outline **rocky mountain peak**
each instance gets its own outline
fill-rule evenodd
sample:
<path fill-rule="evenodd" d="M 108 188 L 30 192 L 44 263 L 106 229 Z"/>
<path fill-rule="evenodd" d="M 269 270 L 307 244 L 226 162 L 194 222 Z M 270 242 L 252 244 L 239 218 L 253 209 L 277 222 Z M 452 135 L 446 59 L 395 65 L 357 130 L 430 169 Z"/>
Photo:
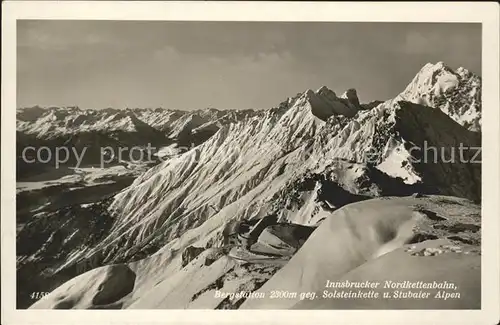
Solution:
<path fill-rule="evenodd" d="M 354 107 L 359 107 L 360 105 L 359 98 L 358 98 L 356 89 L 352 88 L 351 88 L 347 90 L 341 95 L 341 98 L 347 99 Z"/>
<path fill-rule="evenodd" d="M 349 117 L 354 117 L 359 109 L 359 102 L 357 99 L 356 91 L 353 89 L 349 91 L 348 90 L 350 98 L 346 96 L 344 97 L 338 97 L 334 91 L 325 86 L 323 86 L 315 92 L 309 89 L 303 94 L 311 106 L 311 110 L 314 115 L 321 120 L 326 121 L 330 116 L 339 115 Z"/>
<path fill-rule="evenodd" d="M 396 99 L 403 100 L 440 109 L 458 123 L 472 131 L 480 131 L 481 127 L 481 78 L 468 70 L 461 67 L 454 71 L 443 62 L 440 61 L 435 64 L 427 63 L 416 75 L 407 87 Z"/>
<path fill-rule="evenodd" d="M 336 98 L 337 96 L 335 92 L 327 87 L 328 86 L 322 86 L 315 92 L 317 95 L 326 96 L 334 97 Z"/>

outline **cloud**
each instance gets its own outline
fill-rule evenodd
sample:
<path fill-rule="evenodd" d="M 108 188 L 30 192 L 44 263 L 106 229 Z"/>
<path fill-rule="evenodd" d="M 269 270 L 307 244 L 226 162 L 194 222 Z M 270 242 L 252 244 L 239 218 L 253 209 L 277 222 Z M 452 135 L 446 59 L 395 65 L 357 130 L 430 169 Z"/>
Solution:
<path fill-rule="evenodd" d="M 401 49 L 403 53 L 408 54 L 419 54 L 436 53 L 436 49 L 441 49 L 443 40 L 440 39 L 439 35 L 435 34 L 423 34 L 419 32 L 415 31 L 411 31 L 407 33 Z"/>
<path fill-rule="evenodd" d="M 287 51 L 280 52 L 258 52 L 253 54 L 235 55 L 225 57 L 219 56 L 213 56 L 207 59 L 207 62 L 216 65 L 220 66 L 224 65 L 225 67 L 240 70 L 245 70 L 250 72 L 258 70 L 263 70 L 280 68 L 284 68 L 293 64 L 295 59 L 291 52 Z"/>
<path fill-rule="evenodd" d="M 62 51 L 66 50 L 77 49 L 81 47 L 104 46 L 117 48 L 126 44 L 111 35 L 106 34 L 105 31 L 79 29 L 75 28 L 55 28 L 51 25 L 33 25 L 21 25 L 18 31 L 17 46 L 21 48 L 46 51 Z"/>
<path fill-rule="evenodd" d="M 471 38 L 470 36 L 457 33 L 452 34 L 450 33 L 442 33 L 429 31 L 424 33 L 416 31 L 409 31 L 406 35 L 401 47 L 400 50 L 403 54 L 408 54 L 425 55 L 429 54 L 450 56 L 457 52 L 470 52 L 475 53 L 475 46 L 480 47 L 480 42 L 478 43 L 475 38 Z"/>
<path fill-rule="evenodd" d="M 164 62 L 165 61 L 172 61 L 181 58 L 181 56 L 179 52 L 173 47 L 167 45 L 153 51 L 153 57 L 155 60 Z"/>
<path fill-rule="evenodd" d="M 33 48 L 43 50 L 61 50 L 65 49 L 67 44 L 59 37 L 56 35 L 42 31 L 34 29 L 29 29 L 18 34 L 18 47 Z"/>

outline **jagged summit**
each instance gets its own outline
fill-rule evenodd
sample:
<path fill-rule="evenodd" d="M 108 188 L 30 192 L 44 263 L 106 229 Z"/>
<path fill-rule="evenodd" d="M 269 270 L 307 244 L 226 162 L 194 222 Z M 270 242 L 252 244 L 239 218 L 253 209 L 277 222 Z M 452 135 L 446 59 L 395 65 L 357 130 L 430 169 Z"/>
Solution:
<path fill-rule="evenodd" d="M 360 104 L 356 89 L 352 88 L 351 88 L 347 90 L 341 95 L 341 98 L 347 99 L 350 103 L 356 107 L 359 107 L 360 105 Z"/>
<path fill-rule="evenodd" d="M 304 94 L 309 102 L 310 103 L 312 114 L 321 120 L 326 121 L 330 116 L 339 115 L 349 117 L 354 117 L 360 108 L 359 101 L 356 94 L 356 90 L 352 89 L 348 90 L 342 97 L 338 97 L 334 91 L 325 86 L 322 86 L 315 92 L 309 89 Z"/>
<path fill-rule="evenodd" d="M 472 72 L 471 72 L 467 69 L 463 67 L 459 67 L 455 72 L 459 74 L 460 76 L 464 77 L 468 76 L 472 74 Z"/>
<path fill-rule="evenodd" d="M 481 78 L 464 67 L 460 67 L 454 70 L 442 61 L 434 63 L 428 63 L 423 66 L 404 90 L 390 102 L 406 101 L 440 109 L 458 123 L 472 131 L 480 131 L 481 127 Z M 359 110 L 371 109 L 383 102 L 374 101 L 372 105 L 360 104 L 356 89 L 352 88 L 347 90 L 340 97 L 325 85 L 314 91 L 309 89 L 304 93 L 311 105 L 312 114 L 325 122 L 330 116 L 339 115 L 353 118 Z"/>
<path fill-rule="evenodd" d="M 423 70 L 430 69 L 442 69 L 447 68 L 449 69 L 443 61 L 439 61 L 435 63 L 429 62 L 425 64 L 421 71 Z"/>
<path fill-rule="evenodd" d="M 428 63 L 418 72 L 412 81 L 408 86 L 405 91 L 410 89 L 414 90 L 414 87 L 421 91 L 425 91 L 429 89 L 425 87 L 432 87 L 436 85 L 442 86 L 445 92 L 449 87 L 456 86 L 458 79 L 452 69 L 445 65 L 444 62 L 441 61 L 435 64 Z"/>
<path fill-rule="evenodd" d="M 315 93 L 319 95 L 323 95 L 330 94 L 335 95 L 333 96 L 337 97 L 335 92 L 327 87 L 327 86 L 324 85 L 320 87 Z"/>
<path fill-rule="evenodd" d="M 416 75 L 407 87 L 396 99 L 409 101 L 415 103 L 437 108 L 441 110 L 458 123 L 473 131 L 480 131 L 481 127 L 481 78 L 462 67 L 454 70 L 447 66 L 444 62 L 440 61 L 435 64 L 427 63 Z"/>

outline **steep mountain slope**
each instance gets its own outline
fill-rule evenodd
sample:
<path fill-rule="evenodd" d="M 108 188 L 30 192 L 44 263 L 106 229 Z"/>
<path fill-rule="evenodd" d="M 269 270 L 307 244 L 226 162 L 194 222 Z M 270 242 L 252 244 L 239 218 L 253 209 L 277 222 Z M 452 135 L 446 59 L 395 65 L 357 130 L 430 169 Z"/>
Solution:
<path fill-rule="evenodd" d="M 458 123 L 464 126 L 471 131 L 480 131 L 481 127 L 481 78 L 473 73 L 462 67 L 460 67 L 454 71 L 442 62 L 434 64 L 429 63 L 424 66 L 407 87 L 397 98 L 423 105 L 438 108 L 440 109 Z"/>
<path fill-rule="evenodd" d="M 363 150 L 355 148 L 371 145 L 367 142 L 349 138 L 352 127 L 333 122 L 330 126 L 314 114 L 334 114 L 335 106 L 331 112 L 327 110 L 330 106 L 321 105 L 314 108 L 312 103 L 322 98 L 323 89 L 317 92 L 308 91 L 281 107 L 250 118 L 242 123 L 232 124 L 218 131 L 210 140 L 178 157 L 154 167 L 140 177 L 127 189 L 115 197 L 110 209 L 118 218 L 111 235 L 92 251 L 88 252 L 89 256 L 99 252 L 109 261 L 133 258 L 132 254 L 136 254 L 138 249 L 156 249 L 187 231 L 201 225 L 210 217 L 209 223 L 218 228 L 231 219 L 252 219 L 275 213 L 272 205 L 280 201 L 275 196 L 291 182 L 295 181 L 316 165 L 320 170 L 337 163 L 337 158 L 356 160 L 355 153 Z M 319 148 L 308 155 L 307 147 L 315 145 L 317 136 L 321 141 L 321 131 L 328 127 L 327 133 L 335 136 L 329 142 L 349 140 L 346 146 L 335 146 L 338 153 L 329 153 L 327 161 L 316 164 L 315 159 L 324 152 Z M 333 104 L 345 105 L 340 99 Z M 294 218 L 288 214 L 288 220 L 293 222 Z M 214 214 L 213 206 L 220 212 Z M 365 131 L 371 130 L 369 125 Z"/>
<path fill-rule="evenodd" d="M 332 211 L 352 203 L 380 196 L 406 196 L 415 193 L 428 193 L 452 195 L 480 201 L 480 165 L 459 161 L 442 161 L 442 156 L 435 152 L 432 163 L 424 156 L 426 145 L 444 149 L 446 153 L 461 144 L 467 147 L 480 146 L 480 133 L 469 131 L 440 110 L 403 100 L 402 96 L 376 105 L 360 105 L 355 89 L 351 89 L 339 97 L 325 86 L 316 91 L 308 90 L 269 110 L 247 113 L 231 113 L 203 123 L 192 116 L 175 118 L 176 133 L 164 130 L 171 137 L 182 139 L 182 134 L 194 134 L 201 129 L 213 134 L 207 140 L 185 152 L 153 167 L 135 179 L 133 183 L 104 204 L 111 225 L 91 244 L 60 241 L 66 255 L 49 263 L 47 290 L 52 290 L 67 279 L 66 273 L 76 275 L 97 266 L 127 263 L 140 280 L 135 280 L 149 285 L 132 292 L 120 293 L 115 302 L 130 294 L 134 299 L 126 299 L 112 306 L 145 308 L 149 305 L 161 308 L 186 307 L 219 308 L 222 301 L 210 302 L 207 286 L 229 289 L 225 283 L 239 274 L 245 274 L 249 282 L 228 285 L 233 291 L 246 286 L 253 292 L 275 273 L 305 241 L 310 228 L 321 227 Z M 108 278 L 109 266 L 85 274 L 58 289 L 58 295 L 86 281 Z M 89 300 L 95 287 L 82 288 L 90 297 L 62 305 L 69 307 L 88 308 L 98 305 Z M 203 278 L 182 297 L 193 300 L 174 299 L 193 276 Z M 159 281 L 164 281 L 160 289 L 141 302 L 142 295 Z M 168 270 L 163 273 L 147 261 L 156 261 Z M 129 270 L 121 268 L 117 271 L 132 282 Z M 238 307 L 243 301 L 224 302 L 224 306 Z M 237 232 L 227 232 L 227 225 L 238 224 Z M 274 220 L 263 229 L 257 226 L 263 220 Z M 206 304 L 194 299 L 193 295 L 206 297 Z M 258 232 L 240 230 L 242 224 Z M 414 100 L 418 102 L 426 95 L 421 92 Z M 134 265 L 143 265 L 146 269 L 137 271 Z M 282 224 L 290 224 L 294 230 L 290 231 Z M 190 256 L 188 264 L 184 264 L 183 257 Z M 474 153 L 470 152 L 465 157 L 471 160 Z M 56 306 L 52 302 L 38 306 Z M 425 84 L 427 79 L 415 78 Z M 437 100 L 445 91 L 433 97 Z M 262 265 L 272 265 L 271 271 Z"/>
<path fill-rule="evenodd" d="M 96 110 L 86 110 L 75 107 L 61 108 L 50 108 L 32 107 L 17 110 L 17 218 L 18 246 L 23 248 L 18 251 L 18 306 L 26 307 L 34 301 L 30 294 L 36 287 L 42 292 L 97 264 L 94 259 L 81 265 L 58 272 L 57 266 L 64 263 L 69 256 L 85 247 L 95 245 L 99 240 L 88 241 L 87 238 L 99 238 L 110 230 L 102 224 L 111 225 L 113 220 L 107 212 L 95 217 L 95 207 L 99 207 L 99 211 L 107 209 L 110 197 L 129 185 L 147 167 L 171 158 L 170 155 L 161 156 L 157 154 L 168 146 L 177 155 L 191 147 L 207 140 L 224 124 L 233 123 L 253 111 L 241 111 L 227 112 L 215 110 L 184 112 L 159 109 L 154 111 L 133 109 L 121 110 L 114 109 Z M 41 148 L 47 149 L 39 157 L 36 150 Z M 54 257 L 53 247 L 59 247 L 60 252 Z M 76 231 L 71 225 L 83 225 Z M 197 123 L 185 123 L 193 120 Z M 152 153 L 149 147 L 154 147 Z"/>
<path fill-rule="evenodd" d="M 479 203 L 481 199 L 481 135 L 477 132 L 468 131 L 453 121 L 444 113 L 435 109 L 407 102 L 399 102 L 401 108 L 396 115 L 396 132 L 408 143 L 413 143 L 413 165 L 416 172 L 422 176 L 422 182 L 433 187 L 441 194 L 451 195 L 468 198 Z"/>

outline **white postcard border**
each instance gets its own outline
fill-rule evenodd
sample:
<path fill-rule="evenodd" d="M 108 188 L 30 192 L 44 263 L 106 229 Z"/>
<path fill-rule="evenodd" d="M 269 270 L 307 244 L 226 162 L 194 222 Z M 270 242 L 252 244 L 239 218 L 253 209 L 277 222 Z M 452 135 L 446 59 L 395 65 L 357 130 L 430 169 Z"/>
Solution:
<path fill-rule="evenodd" d="M 2 324 L 237 324 L 372 324 L 377 322 L 384 324 L 496 324 L 500 318 L 499 248 L 500 212 L 499 115 L 499 5 L 495 2 L 465 2 L 387 3 L 263 2 L 197 2 L 119 1 L 11 1 L 2 3 L 2 59 L 1 190 Z M 15 310 L 16 281 L 15 266 L 15 153 L 15 145 L 16 71 L 16 19 L 142 20 L 246 21 L 320 21 L 449 22 L 478 22 L 483 24 L 483 48 L 482 57 L 483 103 L 482 212 L 482 309 L 453 311 L 432 310 L 328 311 L 299 311 L 283 310 L 275 311 L 253 310 L 222 311 L 202 310 L 137 310 L 101 311 L 67 310 L 61 311 Z"/>

